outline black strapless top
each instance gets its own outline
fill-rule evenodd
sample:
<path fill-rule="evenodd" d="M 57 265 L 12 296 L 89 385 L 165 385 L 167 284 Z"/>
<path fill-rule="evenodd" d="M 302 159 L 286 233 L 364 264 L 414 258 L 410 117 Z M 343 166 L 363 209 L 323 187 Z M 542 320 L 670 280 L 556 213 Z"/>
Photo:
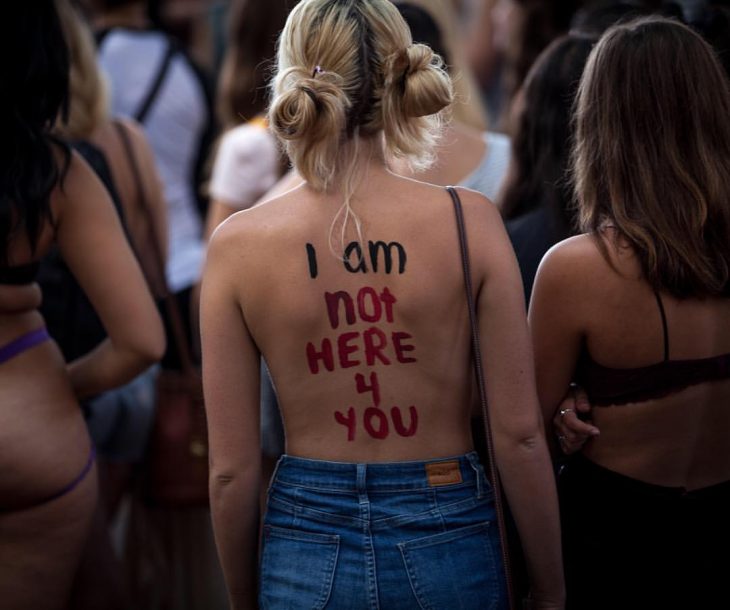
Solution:
<path fill-rule="evenodd" d="M 39 268 L 39 262 L 33 262 L 27 264 L 9 267 L 0 267 L 0 284 L 22 285 L 31 283 L 35 281 Z"/>
<path fill-rule="evenodd" d="M 650 365 L 633 368 L 616 368 L 603 366 L 595 362 L 584 347 L 579 359 L 576 372 L 576 380 L 585 390 L 592 405 L 597 406 L 624 405 L 628 403 L 637 402 L 660 398 L 697 384 L 730 378 L 730 353 L 705 358 L 684 360 L 669 360 L 669 341 L 666 316 L 660 295 L 655 293 L 662 320 L 664 336 L 664 360 Z"/>

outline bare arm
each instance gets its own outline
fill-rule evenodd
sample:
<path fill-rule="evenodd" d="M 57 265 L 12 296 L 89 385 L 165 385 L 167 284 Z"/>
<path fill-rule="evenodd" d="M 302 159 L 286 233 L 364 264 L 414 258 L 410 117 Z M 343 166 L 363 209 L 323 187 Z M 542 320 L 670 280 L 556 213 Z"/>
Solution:
<path fill-rule="evenodd" d="M 73 387 L 80 398 L 87 397 L 127 382 L 161 357 L 164 347 L 164 336 L 161 322 L 142 274 L 123 233 L 121 226 L 108 194 L 94 173 L 78 155 L 74 154 L 62 188 L 54 192 L 54 207 L 57 219 L 57 239 L 61 254 L 97 312 L 109 337 L 88 354 L 70 363 L 68 370 Z"/>
<path fill-rule="evenodd" d="M 6 285 L 0 284 L 0 314 L 15 314 L 30 311 L 36 309 L 41 306 L 42 297 L 40 288 L 38 284 L 34 282 L 33 283 L 22 285 Z"/>
<path fill-rule="evenodd" d="M 235 290 L 234 279 L 239 275 L 240 261 L 235 255 L 235 237 L 225 224 L 211 239 L 204 273 L 201 300 L 201 321 L 204 393 L 208 420 L 210 455 L 210 495 L 213 523 L 218 551 L 228 589 L 231 608 L 235 610 L 256 608 L 256 585 L 261 458 L 260 453 L 259 376 L 260 354 L 247 329 Z"/>
<path fill-rule="evenodd" d="M 135 124 L 133 129 L 135 150 L 140 161 L 141 177 L 146 198 L 151 214 L 154 232 L 157 239 L 161 246 L 162 252 L 165 259 L 168 251 L 168 229 L 167 206 L 165 199 L 163 183 L 157 171 L 157 166 L 152 149 L 144 133 L 139 125 Z"/>
<path fill-rule="evenodd" d="M 558 509 L 554 478 L 535 389 L 532 352 L 525 316 L 523 290 L 516 260 L 497 209 L 480 198 L 469 196 L 465 200 L 472 199 L 469 226 L 474 227 L 471 250 L 475 262 L 475 277 L 483 279 L 478 299 L 478 311 L 488 403 L 498 469 L 520 534 L 532 586 L 532 592 L 537 608 L 563 608 L 564 592 Z"/>
<path fill-rule="evenodd" d="M 160 248 L 162 271 L 158 270 L 157 257 L 153 257 L 154 251 L 153 244 L 144 243 L 151 235 L 145 234 L 132 236 L 140 256 L 142 266 L 154 295 L 161 298 L 164 294 L 165 286 L 164 270 L 167 261 L 168 245 L 168 216 L 163 183 L 157 171 L 157 167 L 153 152 L 145 134 L 140 125 L 129 119 L 125 119 L 120 122 L 129 136 L 135 160 L 139 172 L 144 201 L 137 201 L 138 206 L 145 205 L 147 211 L 140 211 L 149 215 L 152 230 Z M 136 186 L 129 191 L 136 193 Z"/>
<path fill-rule="evenodd" d="M 530 304 L 529 321 L 535 353 L 535 362 L 538 396 L 546 424 L 551 432 L 553 417 L 565 396 L 573 379 L 584 333 L 582 327 L 580 311 L 582 284 L 575 272 L 575 258 L 567 249 L 568 241 L 548 251 L 537 272 Z"/>

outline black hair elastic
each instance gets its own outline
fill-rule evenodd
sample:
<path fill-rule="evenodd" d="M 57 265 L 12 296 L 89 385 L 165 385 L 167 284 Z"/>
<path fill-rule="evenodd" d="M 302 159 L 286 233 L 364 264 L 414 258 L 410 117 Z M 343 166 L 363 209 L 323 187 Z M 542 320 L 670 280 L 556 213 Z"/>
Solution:
<path fill-rule="evenodd" d="M 311 88 L 304 86 L 300 86 L 301 90 L 307 94 L 315 105 L 317 111 L 319 111 L 323 108 L 321 102 L 315 92 Z"/>

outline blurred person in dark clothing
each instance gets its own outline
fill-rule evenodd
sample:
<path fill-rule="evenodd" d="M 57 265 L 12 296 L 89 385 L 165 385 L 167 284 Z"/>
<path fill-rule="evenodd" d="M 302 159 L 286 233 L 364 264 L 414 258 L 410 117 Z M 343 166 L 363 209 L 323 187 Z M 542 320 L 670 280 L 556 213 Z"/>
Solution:
<path fill-rule="evenodd" d="M 197 299 L 194 287 L 200 276 L 204 255 L 199 183 L 203 165 L 212 133 L 212 108 L 207 81 L 177 42 L 159 29 L 155 29 L 149 19 L 146 0 L 92 0 L 99 47 L 99 61 L 110 83 L 110 109 L 113 115 L 133 118 L 142 124 L 151 145 L 163 185 L 168 214 L 168 254 L 166 272 L 167 288 L 176 296 L 183 316 L 191 321 L 188 330 L 190 340 L 197 336 Z M 180 364 L 175 342 L 171 340 L 162 363 L 164 368 L 178 368 Z M 170 324 L 166 319 L 167 333 L 171 336 Z"/>
<path fill-rule="evenodd" d="M 532 68 L 517 98 L 519 108 L 511 166 L 500 204 L 509 234 L 519 262 L 527 303 L 530 296 L 536 271 L 542 257 L 551 246 L 573 233 L 572 191 L 567 179 L 572 135 L 571 114 L 577 86 L 590 51 L 597 39 L 585 36 L 567 35 L 553 42 L 540 56 Z"/>

